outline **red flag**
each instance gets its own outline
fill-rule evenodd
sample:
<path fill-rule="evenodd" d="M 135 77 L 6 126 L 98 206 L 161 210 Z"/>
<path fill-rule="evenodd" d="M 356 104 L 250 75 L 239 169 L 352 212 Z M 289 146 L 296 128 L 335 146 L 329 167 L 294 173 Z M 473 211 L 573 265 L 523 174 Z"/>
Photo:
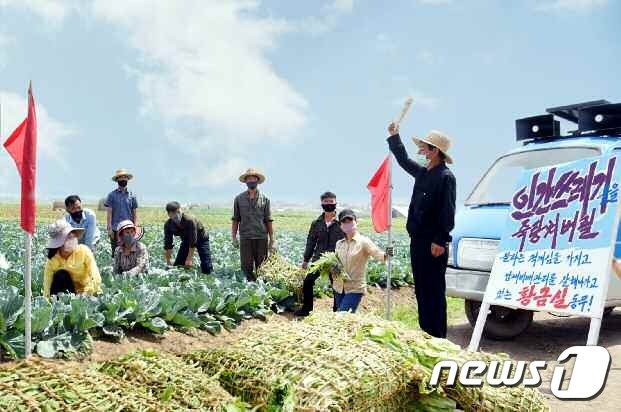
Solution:
<path fill-rule="evenodd" d="M 37 133 L 37 124 L 34 99 L 32 95 L 32 88 L 30 84 L 28 92 L 28 113 L 27 117 L 15 130 L 9 137 L 4 144 L 4 146 L 14 160 L 21 178 L 21 228 L 30 234 L 34 234 L 36 218 L 35 190 L 36 172 L 36 155 Z"/>
<path fill-rule="evenodd" d="M 389 154 L 369 182 L 367 186 L 371 194 L 371 204 L 372 220 L 375 231 L 379 233 L 388 230 L 391 224 L 390 198 L 391 180 L 391 160 Z"/>

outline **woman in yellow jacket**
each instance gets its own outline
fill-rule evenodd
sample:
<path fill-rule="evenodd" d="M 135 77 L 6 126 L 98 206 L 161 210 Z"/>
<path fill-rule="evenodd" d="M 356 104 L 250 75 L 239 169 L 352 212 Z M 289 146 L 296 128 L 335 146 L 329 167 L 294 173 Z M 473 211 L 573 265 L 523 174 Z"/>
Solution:
<path fill-rule="evenodd" d="M 101 292 L 101 277 L 93 253 L 87 246 L 78 244 L 78 240 L 85 230 L 71 227 L 65 220 L 58 220 L 48 227 L 48 233 L 50 237 L 47 247 L 48 253 L 44 274 L 43 295 L 46 297 L 63 292 L 67 293 L 86 294 L 93 295 Z"/>

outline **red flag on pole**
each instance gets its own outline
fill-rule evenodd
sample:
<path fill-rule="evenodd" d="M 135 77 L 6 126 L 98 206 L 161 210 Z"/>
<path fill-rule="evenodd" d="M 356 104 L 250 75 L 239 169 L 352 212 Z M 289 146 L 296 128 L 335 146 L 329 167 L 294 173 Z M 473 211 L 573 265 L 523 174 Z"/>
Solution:
<path fill-rule="evenodd" d="M 15 130 L 4 143 L 5 148 L 14 160 L 21 178 L 21 228 L 32 235 L 35 231 L 36 211 L 35 198 L 36 164 L 37 124 L 34 99 L 32 93 L 31 84 L 28 91 L 28 114 L 26 118 Z"/>
<path fill-rule="evenodd" d="M 389 229 L 391 224 L 390 219 L 391 214 L 390 207 L 391 171 L 391 166 L 390 155 L 388 155 L 369 182 L 367 187 L 371 194 L 371 204 L 372 220 L 375 231 L 379 233 L 383 232 Z"/>

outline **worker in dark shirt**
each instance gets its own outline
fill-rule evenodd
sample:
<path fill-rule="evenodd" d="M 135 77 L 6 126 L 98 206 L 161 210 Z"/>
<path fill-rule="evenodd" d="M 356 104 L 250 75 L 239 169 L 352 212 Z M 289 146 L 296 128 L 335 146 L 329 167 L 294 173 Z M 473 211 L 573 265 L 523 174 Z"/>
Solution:
<path fill-rule="evenodd" d="M 213 270 L 210 251 L 209 240 L 209 236 L 202 223 L 192 216 L 186 213 L 182 212 L 180 204 L 175 201 L 166 204 L 166 210 L 169 217 L 164 226 L 164 245 L 166 264 L 170 266 L 173 246 L 173 237 L 178 235 L 181 239 L 181 243 L 173 266 L 183 266 L 190 269 L 193 265 L 193 258 L 195 251 L 199 253 L 201 272 L 209 275 Z"/>
<path fill-rule="evenodd" d="M 306 246 L 303 259 L 302 268 L 307 269 L 309 263 L 318 260 L 324 252 L 335 252 L 335 246 L 337 241 L 345 237 L 336 218 L 336 195 L 331 192 L 325 192 L 320 197 L 322 209 L 325 211 L 315 220 L 311 224 L 307 239 Z M 302 307 L 295 312 L 295 316 L 308 316 L 313 309 L 313 301 L 314 295 L 313 290 L 315 282 L 318 278 L 320 274 L 310 274 L 306 276 L 303 285 L 303 300 Z"/>
<path fill-rule="evenodd" d="M 399 165 L 414 178 L 415 182 L 407 219 L 407 230 L 411 240 L 410 247 L 411 260 L 419 317 L 420 327 L 434 337 L 445 338 L 447 333 L 446 292 L 445 276 L 448 259 L 448 245 L 451 240 L 450 233 L 454 226 L 456 195 L 456 179 L 446 165 L 452 163 L 452 159 L 449 155 L 450 139 L 441 132 L 431 131 L 427 137 L 421 139 L 413 138 L 414 143 L 418 146 L 417 160 L 410 159 L 399 135 L 398 125 L 391 123 L 388 128 L 389 135 L 388 144 Z"/>

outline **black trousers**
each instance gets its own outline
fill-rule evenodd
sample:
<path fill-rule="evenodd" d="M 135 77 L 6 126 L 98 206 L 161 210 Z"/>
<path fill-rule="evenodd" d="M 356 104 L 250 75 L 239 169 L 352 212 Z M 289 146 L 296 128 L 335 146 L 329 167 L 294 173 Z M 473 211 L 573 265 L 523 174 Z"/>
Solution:
<path fill-rule="evenodd" d="M 314 285 L 316 281 L 321 275 L 317 273 L 312 274 L 308 274 L 305 278 L 303 284 L 303 295 L 302 310 L 305 310 L 309 312 L 313 311 L 314 293 Z M 333 303 L 333 312 L 336 312 L 336 303 Z M 333 280 L 330 278 L 331 284 Z"/>
<path fill-rule="evenodd" d="M 447 319 L 446 286 L 445 277 L 448 259 L 448 251 L 436 258 L 431 253 L 431 241 L 411 238 L 410 248 L 411 262 L 414 280 L 415 293 L 418 306 L 419 324 L 424 331 L 435 337 L 446 338 L 447 332 Z"/>
<path fill-rule="evenodd" d="M 118 235 L 117 231 L 113 231 L 112 236 L 109 237 L 111 246 L 112 257 L 114 258 L 114 254 L 117 246 L 118 246 Z"/>
<path fill-rule="evenodd" d="M 240 257 L 241 269 L 244 273 L 248 281 L 256 281 L 256 269 L 266 260 L 268 253 L 268 239 L 240 239 Z"/>
<path fill-rule="evenodd" d="M 201 273 L 208 274 L 212 273 L 213 269 L 210 250 L 209 236 L 207 234 L 206 237 L 198 241 L 195 246 L 200 259 L 200 263 Z M 189 250 L 189 243 L 183 239 L 174 262 L 174 266 L 184 266 L 188 256 Z"/>
<path fill-rule="evenodd" d="M 70 275 L 66 270 L 61 269 L 54 273 L 52 283 L 50 289 L 50 295 L 56 295 L 60 293 L 76 293 L 75 287 Z"/>

